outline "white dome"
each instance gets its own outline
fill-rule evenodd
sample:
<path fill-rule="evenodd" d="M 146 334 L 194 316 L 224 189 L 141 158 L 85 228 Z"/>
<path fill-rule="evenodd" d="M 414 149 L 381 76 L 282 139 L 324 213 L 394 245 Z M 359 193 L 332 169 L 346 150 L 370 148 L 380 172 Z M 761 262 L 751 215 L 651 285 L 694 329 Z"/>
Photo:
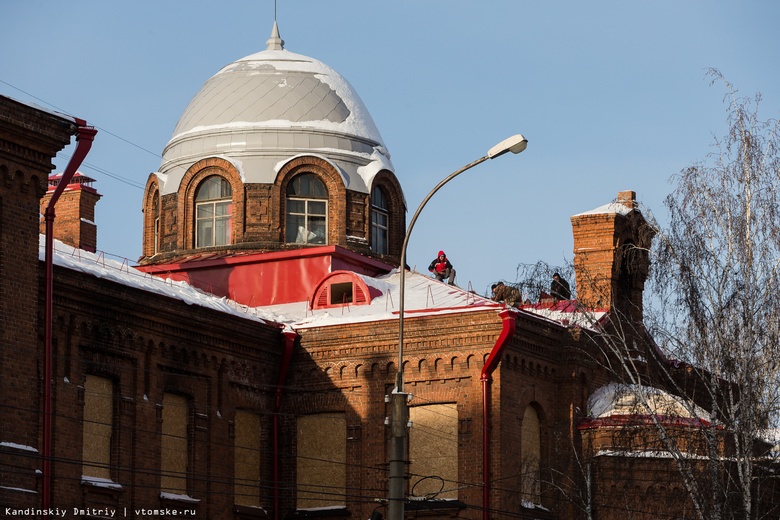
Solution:
<path fill-rule="evenodd" d="M 175 192 L 183 175 L 192 164 L 207 157 L 220 157 L 228 160 L 237 167 L 246 183 L 273 183 L 279 168 L 291 159 L 301 155 L 314 155 L 327 160 L 338 169 L 349 189 L 367 193 L 374 175 L 382 169 L 394 171 L 379 132 L 361 99 L 347 81 L 334 70 L 317 60 L 284 50 L 275 25 L 274 33 L 268 41 L 268 49 L 238 60 L 225 67 L 207 81 L 184 111 L 163 154 L 160 175 L 163 194 Z"/>

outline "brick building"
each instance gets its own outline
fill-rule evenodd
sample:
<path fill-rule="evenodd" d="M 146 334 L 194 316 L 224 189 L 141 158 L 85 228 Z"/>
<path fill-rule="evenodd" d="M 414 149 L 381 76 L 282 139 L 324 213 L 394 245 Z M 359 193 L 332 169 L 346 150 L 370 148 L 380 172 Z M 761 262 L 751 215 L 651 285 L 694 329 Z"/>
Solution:
<path fill-rule="evenodd" d="M 89 517 L 110 516 L 108 511 L 165 510 L 207 518 L 366 518 L 387 508 L 389 396 L 397 373 L 400 250 L 405 228 L 405 201 L 388 153 L 365 107 L 345 79 L 320 62 L 285 50 L 275 25 L 267 50 L 233 62 L 209 79 L 184 112 L 164 153 L 160 171 L 150 175 L 144 195 L 143 255 L 137 268 L 114 262 L 97 253 L 94 207 L 100 197 L 84 174 L 75 175 L 57 203 L 52 295 L 47 297 L 37 215 L 52 199 L 46 188 L 52 158 L 77 131 L 78 121 L 0 98 L 0 217 L 0 277 L 3 345 L 0 372 L 4 393 L 0 447 L 0 502 L 18 510 L 51 506 Z M 411 271 L 406 278 L 405 386 L 411 392 L 407 515 L 473 518 L 578 518 L 593 503 L 599 518 L 622 518 L 621 503 L 643 496 L 654 482 L 620 477 L 626 458 L 607 453 L 627 424 L 608 420 L 632 414 L 614 411 L 589 416 L 590 399 L 613 380 L 599 354 L 600 332 L 618 323 L 629 325 L 639 355 L 647 348 L 641 325 L 641 299 L 649 262 L 645 251 L 652 237 L 630 191 L 625 191 L 611 204 L 574 216 L 576 287 L 582 301 L 541 301 L 515 309 Z M 665 461 L 633 458 L 632 474 L 670 473 Z M 46 357 L 51 359 L 51 441 L 45 436 Z M 42 333 L 48 320 L 52 324 L 50 357 Z M 669 486 L 656 496 L 679 496 L 680 487 Z M 645 510 L 634 518 L 652 518 L 655 511 Z"/>

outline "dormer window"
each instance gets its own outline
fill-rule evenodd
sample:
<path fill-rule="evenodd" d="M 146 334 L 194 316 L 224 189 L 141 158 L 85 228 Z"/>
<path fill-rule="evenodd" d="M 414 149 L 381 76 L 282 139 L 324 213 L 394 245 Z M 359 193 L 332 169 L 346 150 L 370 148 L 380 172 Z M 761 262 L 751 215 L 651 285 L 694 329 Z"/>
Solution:
<path fill-rule="evenodd" d="M 300 244 L 326 244 L 328 227 L 327 217 L 328 213 L 328 192 L 323 182 L 313 174 L 307 173 L 297 176 L 288 184 L 286 204 L 286 242 Z"/>
<path fill-rule="evenodd" d="M 195 233 L 195 243 L 197 248 L 228 245 L 232 243 L 231 231 L 232 225 L 232 189 L 230 184 L 224 177 L 213 175 L 204 180 L 198 187 L 195 197 L 196 228 Z"/>
<path fill-rule="evenodd" d="M 369 304 L 372 298 L 382 294 L 379 290 L 367 284 L 363 278 L 350 271 L 336 271 L 327 275 L 318 285 L 314 292 L 312 300 L 312 308 L 314 309 L 345 305 L 362 305 Z"/>

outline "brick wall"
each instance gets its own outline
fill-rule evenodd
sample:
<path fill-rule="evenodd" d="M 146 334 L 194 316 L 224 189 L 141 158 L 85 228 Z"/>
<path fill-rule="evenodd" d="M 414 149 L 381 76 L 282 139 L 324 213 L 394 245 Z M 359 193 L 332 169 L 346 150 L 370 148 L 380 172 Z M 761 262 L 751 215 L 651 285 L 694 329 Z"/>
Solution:
<path fill-rule="evenodd" d="M 386 321 L 300 330 L 302 350 L 296 352 L 286 404 L 295 415 L 328 411 L 346 413 L 348 430 L 359 433 L 359 440 L 347 442 L 348 485 L 347 504 L 353 518 L 367 518 L 376 506 L 360 499 L 386 498 L 389 429 L 383 422 L 391 413 L 383 398 L 394 388 L 398 350 L 398 321 Z M 584 408 L 580 374 L 572 369 L 572 357 L 581 347 L 565 328 L 530 318 L 522 318 L 493 376 L 490 426 L 491 480 L 497 482 L 492 492 L 491 509 L 517 512 L 521 510 L 519 490 L 520 451 L 519 436 L 525 406 L 534 405 L 541 413 L 543 440 L 543 468 L 565 468 L 571 456 L 572 436 L 578 435 L 573 425 L 580 416 L 569 416 L 574 407 Z M 409 406 L 447 404 L 457 409 L 458 429 L 456 438 L 440 440 L 458 444 L 458 483 L 446 482 L 445 488 L 458 487 L 458 499 L 470 507 L 463 515 L 468 518 L 480 516 L 482 500 L 482 368 L 501 331 L 501 318 L 494 312 L 474 312 L 454 315 L 406 318 L 405 323 L 405 390 L 414 396 Z M 294 443 L 291 439 L 287 455 L 285 480 L 294 481 Z M 548 487 L 542 500 L 550 508 L 559 507 L 560 498 Z"/>
<path fill-rule="evenodd" d="M 160 478 L 162 399 L 165 392 L 184 396 L 190 404 L 187 428 L 189 440 L 187 494 L 200 501 L 195 507 L 200 517 L 220 518 L 233 509 L 233 419 L 238 408 L 260 415 L 263 446 L 267 448 L 271 430 L 273 400 L 282 341 L 280 328 L 214 311 L 65 269 L 55 268 L 54 426 L 53 507 L 82 507 L 151 508 L 164 506 L 188 508 L 192 505 L 160 499 Z M 115 391 L 115 421 L 112 442 L 112 480 L 122 486 L 121 491 L 81 484 L 83 384 L 88 373 L 113 380 Z M 262 481 L 271 482 L 271 451 L 263 449 Z M 267 485 L 263 486 L 262 506 L 270 508 L 272 504 Z"/>
<path fill-rule="evenodd" d="M 36 489 L 35 468 L 40 467 L 37 458 L 39 452 L 38 429 L 40 416 L 38 410 L 40 395 L 39 351 L 35 348 L 39 338 L 38 275 L 38 203 L 45 190 L 46 180 L 53 166 L 50 160 L 68 143 L 75 130 L 74 124 L 67 120 L 0 96 L 0 232 L 0 381 L 3 389 L 2 424 L 0 442 L 6 443 L 0 448 L 0 504 L 35 504 L 38 498 L 34 493 L 18 493 L 17 501 L 13 503 L 2 488 Z"/>

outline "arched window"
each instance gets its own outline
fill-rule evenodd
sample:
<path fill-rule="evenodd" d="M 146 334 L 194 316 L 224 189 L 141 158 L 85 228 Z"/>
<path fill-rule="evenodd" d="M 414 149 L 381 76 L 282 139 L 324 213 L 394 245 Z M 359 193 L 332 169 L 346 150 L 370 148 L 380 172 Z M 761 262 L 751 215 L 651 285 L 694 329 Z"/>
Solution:
<path fill-rule="evenodd" d="M 311 173 L 305 173 L 292 179 L 287 188 L 286 211 L 286 242 L 302 244 L 327 244 L 327 227 L 328 193 L 326 188 L 322 181 Z"/>
<path fill-rule="evenodd" d="M 226 245 L 231 244 L 232 212 L 232 189 L 230 183 L 222 177 L 214 175 L 205 179 L 198 188 L 195 197 L 196 229 L 195 243 L 197 248 Z"/>
<path fill-rule="evenodd" d="M 153 247 L 153 253 L 156 254 L 159 252 L 160 228 L 160 223 L 161 203 L 158 189 L 157 191 L 156 189 L 153 196 L 153 226 L 154 224 L 153 238 L 154 242 Z"/>
<path fill-rule="evenodd" d="M 371 247 L 374 252 L 380 254 L 388 254 L 389 250 L 388 240 L 389 220 L 389 206 L 387 198 L 384 191 L 378 187 L 374 187 L 371 196 Z"/>

